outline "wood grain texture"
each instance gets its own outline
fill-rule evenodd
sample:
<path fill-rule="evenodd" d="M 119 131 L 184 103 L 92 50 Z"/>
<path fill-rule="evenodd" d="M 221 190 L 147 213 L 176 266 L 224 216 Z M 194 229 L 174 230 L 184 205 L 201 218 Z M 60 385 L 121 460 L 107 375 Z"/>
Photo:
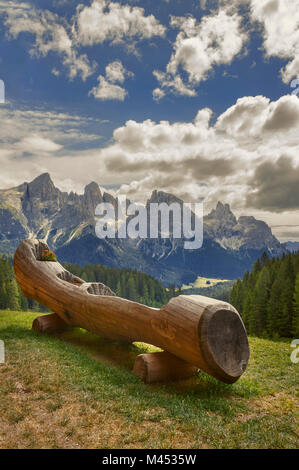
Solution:
<path fill-rule="evenodd" d="M 245 328 L 237 311 L 228 303 L 197 295 L 182 295 L 173 299 L 160 309 L 153 308 L 118 297 L 106 286 L 101 283 L 98 287 L 93 283 L 88 283 L 66 271 L 59 262 L 41 261 L 41 252 L 48 247 L 43 241 L 28 239 L 21 242 L 15 254 L 14 265 L 17 280 L 24 295 L 37 301 L 55 312 L 67 325 L 81 327 L 94 333 L 114 340 L 127 342 L 140 341 L 157 346 L 180 359 L 195 366 L 222 381 L 228 383 L 234 383 L 243 373 L 249 360 L 249 347 Z"/>
<path fill-rule="evenodd" d="M 198 369 L 197 367 L 184 361 L 165 351 L 153 353 L 141 354 L 136 358 L 133 370 L 134 375 L 140 377 L 143 381 L 143 382 L 148 384 L 158 382 L 165 382 L 186 379 L 192 377 L 197 373 Z"/>
<path fill-rule="evenodd" d="M 33 322 L 32 327 L 33 330 L 40 333 L 53 333 L 65 331 L 71 328 L 71 327 L 66 324 L 57 314 L 53 313 L 54 314 L 49 314 L 37 317 Z"/>

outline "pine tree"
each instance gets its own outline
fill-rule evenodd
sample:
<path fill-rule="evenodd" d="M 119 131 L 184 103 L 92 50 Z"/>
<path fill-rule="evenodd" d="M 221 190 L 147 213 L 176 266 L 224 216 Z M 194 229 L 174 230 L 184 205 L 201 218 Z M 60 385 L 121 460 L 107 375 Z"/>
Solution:
<path fill-rule="evenodd" d="M 262 269 L 259 273 L 257 279 L 253 294 L 252 302 L 252 306 L 253 312 L 255 318 L 254 325 L 254 333 L 258 336 L 264 336 L 266 333 L 267 327 L 267 309 L 268 301 L 270 293 L 270 275 L 269 270 L 265 264 Z"/>
<path fill-rule="evenodd" d="M 7 308 L 11 310 L 20 310 L 19 292 L 18 287 L 16 280 L 13 278 L 8 281 L 7 286 L 7 291 L 8 303 Z"/>
<path fill-rule="evenodd" d="M 22 311 L 27 311 L 28 309 L 28 301 L 26 297 L 21 293 L 20 294 L 20 307 Z"/>
<path fill-rule="evenodd" d="M 280 314 L 280 304 L 281 290 L 282 286 L 280 278 L 277 278 L 272 285 L 270 296 L 267 307 L 267 331 L 272 338 L 275 334 L 278 334 L 278 322 Z"/>
<path fill-rule="evenodd" d="M 293 304 L 294 309 L 293 311 L 294 313 L 292 323 L 292 333 L 295 338 L 299 338 L 299 274 L 297 274 L 295 286 L 294 297 L 294 306 Z"/>
<path fill-rule="evenodd" d="M 262 266 L 267 266 L 270 260 L 270 259 L 266 251 L 264 251 L 261 258 L 261 262 Z"/>
<path fill-rule="evenodd" d="M 118 297 L 121 297 L 122 295 L 122 291 L 120 279 L 119 279 L 117 283 L 117 287 L 115 292 Z"/>
<path fill-rule="evenodd" d="M 143 280 L 143 284 L 142 288 L 143 292 L 143 300 L 145 304 L 148 304 L 149 302 L 149 293 L 147 285 L 148 284 L 144 281 L 146 280 Z"/>
<path fill-rule="evenodd" d="M 239 311 L 237 312 L 242 312 L 243 308 L 243 301 L 242 282 L 240 278 L 239 278 L 234 285 L 231 292 L 230 297 L 230 303 Z"/>
<path fill-rule="evenodd" d="M 246 328 L 248 330 L 249 334 L 254 335 L 256 330 L 255 323 L 254 313 L 252 299 L 252 295 L 249 291 L 244 301 L 244 305 L 242 317 Z"/>
<path fill-rule="evenodd" d="M 280 304 L 280 313 L 277 324 L 278 328 L 278 332 L 280 336 L 285 337 L 290 337 L 292 332 L 293 307 L 293 298 L 294 288 L 292 280 L 289 278 L 284 281 L 281 293 Z"/>
<path fill-rule="evenodd" d="M 134 278 L 132 274 L 130 274 L 128 280 L 127 293 L 128 299 L 135 301 L 139 300 L 138 299 L 138 296 L 135 283 Z"/>

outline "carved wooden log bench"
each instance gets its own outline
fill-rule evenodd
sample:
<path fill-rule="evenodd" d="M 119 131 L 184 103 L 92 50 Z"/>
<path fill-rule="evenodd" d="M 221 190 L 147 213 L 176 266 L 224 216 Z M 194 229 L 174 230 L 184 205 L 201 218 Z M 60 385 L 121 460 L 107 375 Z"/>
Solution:
<path fill-rule="evenodd" d="M 160 347 L 164 352 L 139 355 L 136 359 L 133 372 L 147 383 L 191 377 L 199 369 L 226 383 L 234 383 L 243 373 L 249 360 L 249 345 L 244 325 L 237 311 L 228 303 L 197 295 L 182 295 L 172 299 L 160 309 L 150 307 L 118 297 L 106 285 L 99 283 L 88 283 L 70 273 L 57 261 L 41 261 L 42 252 L 49 247 L 40 240 L 26 239 L 19 245 L 14 258 L 14 267 L 17 280 L 24 295 L 37 301 L 55 313 L 37 317 L 33 323 L 33 329 L 39 332 L 56 332 L 71 327 L 81 327 L 91 332 L 115 341 L 129 342 L 140 341 Z"/>

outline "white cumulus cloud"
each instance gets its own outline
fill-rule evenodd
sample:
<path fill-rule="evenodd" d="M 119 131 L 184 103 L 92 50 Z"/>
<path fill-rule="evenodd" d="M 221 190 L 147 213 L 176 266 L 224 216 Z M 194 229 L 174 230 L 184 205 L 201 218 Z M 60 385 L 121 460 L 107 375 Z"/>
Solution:
<path fill-rule="evenodd" d="M 252 19 L 260 22 L 263 26 L 263 35 L 265 52 L 268 57 L 278 57 L 284 59 L 290 59 L 286 67 L 281 70 L 282 78 L 285 83 L 289 83 L 293 77 L 299 77 L 299 4 L 298 0 L 250 0 L 251 13 Z"/>
<path fill-rule="evenodd" d="M 219 9 L 219 11 L 203 17 L 199 23 L 193 16 L 185 17 L 171 17 L 171 26 L 180 29 L 173 46 L 174 51 L 166 68 L 166 72 L 156 71 L 154 73 L 162 88 L 169 89 L 183 95 L 192 96 L 196 94 L 194 87 L 204 80 L 208 78 L 209 73 L 218 65 L 225 64 L 230 64 L 235 57 L 239 54 L 247 38 L 247 34 L 242 30 L 241 23 L 241 18 L 236 12 L 232 13 L 224 9 Z M 185 84 L 180 73 L 181 70 L 187 74 L 187 81 Z"/>
<path fill-rule="evenodd" d="M 125 5 L 116 2 L 112 2 L 105 0 L 93 0 L 90 6 L 79 5 L 77 9 L 77 14 L 74 29 L 78 41 L 84 45 L 92 45 L 102 43 L 108 40 L 117 43 L 128 40 L 135 41 L 145 39 L 149 39 L 155 36 L 164 36 L 165 32 L 165 28 L 152 14 L 147 16 L 143 8 L 135 6 Z"/>
<path fill-rule="evenodd" d="M 127 93 L 126 89 L 116 84 L 117 83 L 122 84 L 125 80 L 126 77 L 132 78 L 135 75 L 131 72 L 127 71 L 121 62 L 117 60 L 111 63 L 106 66 L 105 71 L 106 76 L 99 75 L 98 80 L 98 85 L 91 90 L 89 94 L 94 96 L 96 99 L 105 100 L 115 100 L 124 101 L 128 93 Z"/>
<path fill-rule="evenodd" d="M 96 99 L 103 100 L 115 100 L 124 101 L 127 95 L 127 91 L 122 87 L 113 83 L 107 81 L 104 76 L 100 75 L 98 78 L 98 85 L 93 88 L 90 92 L 90 95 L 93 95 Z"/>
<path fill-rule="evenodd" d="M 67 69 L 69 78 L 72 79 L 79 75 L 84 80 L 95 71 L 95 64 L 91 64 L 86 54 L 79 54 L 73 43 L 70 29 L 65 22 L 61 21 L 59 16 L 47 10 L 42 10 L 36 9 L 28 3 L 20 3 L 13 0 L 6 1 L 0 0 L 0 16 L 4 17 L 7 37 L 11 39 L 17 39 L 21 33 L 29 33 L 35 38 L 30 53 L 32 55 L 45 57 L 51 52 L 57 53 L 61 58 L 63 66 Z"/>

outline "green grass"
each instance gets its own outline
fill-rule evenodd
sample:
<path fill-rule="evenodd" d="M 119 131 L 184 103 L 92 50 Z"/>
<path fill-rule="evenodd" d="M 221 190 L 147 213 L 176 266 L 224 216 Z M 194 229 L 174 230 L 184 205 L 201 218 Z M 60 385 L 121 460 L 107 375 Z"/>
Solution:
<path fill-rule="evenodd" d="M 230 280 L 214 278 L 207 278 L 199 276 L 198 276 L 196 280 L 188 285 L 183 284 L 182 289 L 184 290 L 196 288 L 201 288 L 212 287 L 220 283 L 231 283 L 232 281 Z M 209 282 L 209 284 L 206 283 Z"/>
<path fill-rule="evenodd" d="M 290 360 L 291 349 L 289 340 L 277 342 L 250 337 L 251 357 L 247 370 L 238 382 L 232 385 L 225 385 L 203 373 L 192 379 L 164 385 L 145 385 L 131 373 L 135 357 L 149 347 L 141 344 L 127 346 L 107 341 L 80 329 L 54 336 L 40 335 L 30 330 L 32 321 L 39 314 L 0 311 L 0 337 L 6 344 L 6 362 L 0 366 L 0 448 L 293 448 L 298 447 L 298 423 L 296 413 L 296 386 L 298 382 L 298 364 L 293 364 Z"/>

